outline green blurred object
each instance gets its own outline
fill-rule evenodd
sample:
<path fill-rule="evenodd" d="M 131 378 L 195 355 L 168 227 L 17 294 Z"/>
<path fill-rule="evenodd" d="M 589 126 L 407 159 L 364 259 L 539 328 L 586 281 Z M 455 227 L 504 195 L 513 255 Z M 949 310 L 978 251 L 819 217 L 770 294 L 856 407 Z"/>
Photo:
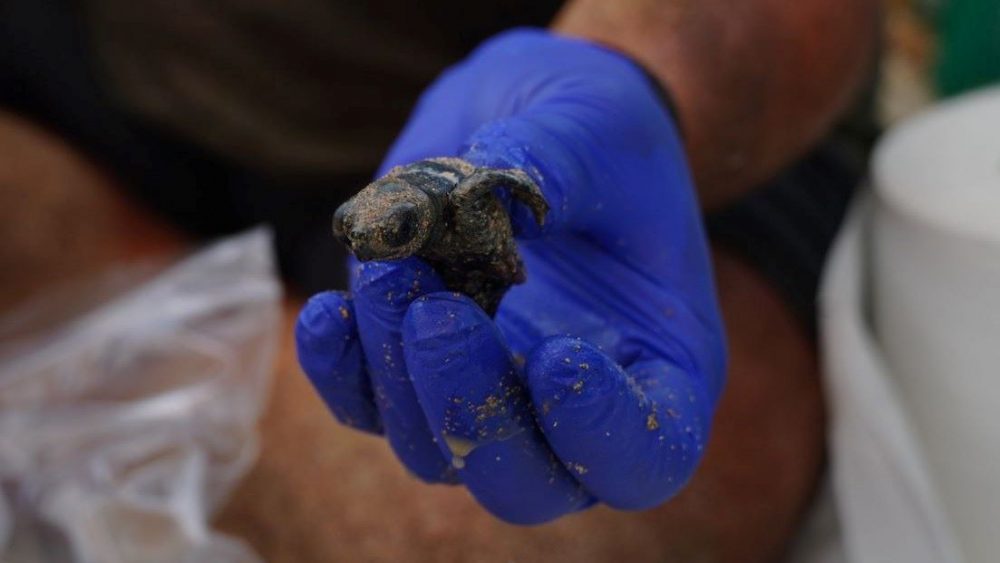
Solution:
<path fill-rule="evenodd" d="M 938 12 L 939 46 L 936 73 L 937 91 L 943 96 L 949 96 L 992 83 L 1000 81 L 1000 0 L 947 0 Z"/>

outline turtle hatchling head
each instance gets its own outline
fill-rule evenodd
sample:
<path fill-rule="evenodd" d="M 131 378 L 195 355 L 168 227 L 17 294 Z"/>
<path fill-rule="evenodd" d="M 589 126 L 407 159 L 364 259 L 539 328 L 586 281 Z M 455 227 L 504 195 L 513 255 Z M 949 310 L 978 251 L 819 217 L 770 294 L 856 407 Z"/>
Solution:
<path fill-rule="evenodd" d="M 336 210 L 333 220 L 334 236 L 347 245 L 360 261 L 397 259 L 412 255 L 422 248 L 431 236 L 440 214 L 439 207 L 427 193 L 406 183 L 399 178 L 386 177 L 371 183 Z"/>

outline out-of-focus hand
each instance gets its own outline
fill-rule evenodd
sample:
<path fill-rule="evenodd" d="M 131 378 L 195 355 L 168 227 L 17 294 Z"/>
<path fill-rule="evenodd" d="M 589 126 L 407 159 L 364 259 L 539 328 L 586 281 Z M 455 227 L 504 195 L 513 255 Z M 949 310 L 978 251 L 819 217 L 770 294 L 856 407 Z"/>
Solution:
<path fill-rule="evenodd" d="M 540 523 L 600 502 L 622 509 L 645 509 L 669 499 L 687 482 L 701 458 L 725 374 L 725 343 L 700 214 L 676 126 L 647 76 L 625 57 L 587 42 L 557 37 L 541 31 L 517 30 L 495 37 L 444 74 L 424 95 L 381 170 L 429 157 L 459 155 L 479 166 L 522 168 L 539 183 L 551 207 L 542 229 L 519 204 L 508 201 L 528 281 L 509 290 L 493 320 L 465 296 L 447 292 L 433 270 L 418 259 L 353 265 L 351 295 L 332 291 L 313 297 L 302 311 L 296 331 L 300 363 L 338 419 L 357 428 L 385 434 L 403 465 L 426 482 L 462 482 L 483 506 L 502 519 L 521 524 Z"/>

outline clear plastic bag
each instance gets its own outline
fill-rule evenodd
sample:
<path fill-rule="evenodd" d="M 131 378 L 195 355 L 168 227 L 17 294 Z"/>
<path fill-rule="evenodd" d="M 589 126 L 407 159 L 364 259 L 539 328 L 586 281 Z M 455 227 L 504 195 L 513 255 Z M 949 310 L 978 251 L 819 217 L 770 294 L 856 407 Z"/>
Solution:
<path fill-rule="evenodd" d="M 281 289 L 274 272 L 269 232 L 257 230 L 216 244 L 156 274 L 147 265 L 108 275 L 88 290 L 61 292 L 0 319 L 0 514 L 0 561 L 91 562 L 258 561 L 257 556 L 241 541 L 211 531 L 210 516 L 253 463 L 257 452 L 255 425 L 264 405 L 278 342 Z M 64 299 L 69 294 L 101 297 L 86 311 Z"/>

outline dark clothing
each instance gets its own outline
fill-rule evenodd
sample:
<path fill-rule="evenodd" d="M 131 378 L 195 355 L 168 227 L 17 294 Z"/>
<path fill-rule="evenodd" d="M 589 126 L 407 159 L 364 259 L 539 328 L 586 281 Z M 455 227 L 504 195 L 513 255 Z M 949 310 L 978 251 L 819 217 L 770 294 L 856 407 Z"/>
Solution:
<path fill-rule="evenodd" d="M 855 188 L 861 180 L 866 167 L 852 155 L 853 149 L 834 139 L 829 139 L 758 190 L 753 192 L 738 203 L 708 216 L 707 225 L 710 238 L 716 243 L 726 246 L 747 261 L 775 286 L 811 331 L 816 329 L 816 296 L 825 259 L 842 222 Z"/>
<path fill-rule="evenodd" d="M 421 91 L 448 65 L 459 60 L 483 39 L 514 25 L 546 26 L 560 2 L 531 0 L 484 2 L 448 0 L 414 3 L 385 0 L 370 2 L 333 2 L 326 0 L 151 0 L 142 3 L 131 0 L 7 0 L 0 4 L 0 104 L 46 125 L 116 173 L 135 196 L 173 222 L 199 236 L 217 236 L 264 222 L 274 225 L 282 272 L 300 290 L 308 293 L 342 285 L 344 251 L 330 234 L 330 214 L 343 199 L 367 183 Z M 852 191 L 864 169 L 864 159 L 849 155 L 842 141 L 829 140 L 744 201 L 707 219 L 712 236 L 737 250 L 774 282 L 807 323 L 812 323 L 819 271 Z"/>

